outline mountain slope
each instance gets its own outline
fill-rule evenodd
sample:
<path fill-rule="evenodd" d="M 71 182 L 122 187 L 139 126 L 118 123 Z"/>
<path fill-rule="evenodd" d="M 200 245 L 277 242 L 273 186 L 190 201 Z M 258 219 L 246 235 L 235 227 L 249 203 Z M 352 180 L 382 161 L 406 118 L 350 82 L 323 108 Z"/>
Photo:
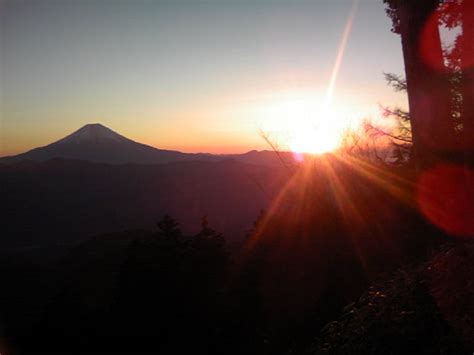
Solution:
<path fill-rule="evenodd" d="M 0 162 L 5 163 L 19 162 L 25 160 L 40 161 L 44 161 L 55 158 L 74 159 L 113 164 L 133 163 L 142 164 L 152 164 L 165 163 L 175 161 L 189 161 L 193 160 L 210 161 L 218 160 L 218 157 L 208 154 L 192 154 L 169 150 L 158 149 L 144 144 L 138 143 L 123 136 L 100 124 L 88 124 L 64 138 L 46 146 L 33 149 L 25 153 L 10 157 L 0 158 Z"/>
<path fill-rule="evenodd" d="M 139 228 L 152 228 L 164 214 L 169 214 L 180 222 L 184 232 L 191 235 L 199 229 L 201 218 L 207 216 L 215 229 L 223 233 L 228 240 L 242 240 L 262 208 L 266 209 L 273 198 L 289 177 L 284 168 L 246 164 L 233 160 L 217 162 L 176 162 L 164 164 L 145 165 L 105 164 L 74 160 L 53 159 L 46 162 L 34 162 L 0 165 L 0 189 L 2 200 L 0 207 L 0 248 L 6 246 L 36 246 L 50 243 L 69 244 L 97 234 Z"/>

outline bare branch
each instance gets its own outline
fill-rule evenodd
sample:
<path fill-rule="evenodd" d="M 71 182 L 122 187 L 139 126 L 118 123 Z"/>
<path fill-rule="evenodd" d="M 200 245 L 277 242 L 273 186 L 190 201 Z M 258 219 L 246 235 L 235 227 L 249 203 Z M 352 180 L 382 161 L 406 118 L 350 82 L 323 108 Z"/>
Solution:
<path fill-rule="evenodd" d="M 264 131 L 260 129 L 259 131 L 259 135 L 265 140 L 276 154 L 278 157 L 283 166 L 289 171 L 291 172 L 291 170 L 284 160 L 277 148 L 271 141 L 268 136 Z"/>
<path fill-rule="evenodd" d="M 375 131 L 378 134 L 384 136 L 400 141 L 408 143 L 412 143 L 412 141 L 411 139 L 399 136 L 396 136 L 384 131 L 381 129 L 374 126 L 370 124 L 368 124 L 368 129 Z"/>
<path fill-rule="evenodd" d="M 398 75 L 390 73 L 384 73 L 385 79 L 387 81 L 388 85 L 392 86 L 395 90 L 396 91 L 402 91 L 406 92 L 407 90 L 407 86 L 406 79 Z"/>

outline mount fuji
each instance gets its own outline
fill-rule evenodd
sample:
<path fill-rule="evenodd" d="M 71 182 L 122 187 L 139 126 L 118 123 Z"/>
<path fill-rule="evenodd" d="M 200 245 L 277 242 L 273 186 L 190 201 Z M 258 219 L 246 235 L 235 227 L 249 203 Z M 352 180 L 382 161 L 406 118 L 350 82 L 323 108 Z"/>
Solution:
<path fill-rule="evenodd" d="M 93 124 L 88 124 L 71 134 L 62 139 L 43 147 L 36 148 L 24 153 L 14 156 L 0 158 L 0 163 L 13 163 L 27 160 L 40 162 L 56 158 L 83 160 L 93 162 L 116 164 L 136 163 L 137 164 L 157 164 L 180 161 L 211 161 L 222 160 L 223 157 L 202 153 L 193 154 L 170 150 L 158 149 L 129 139 L 98 123 Z"/>

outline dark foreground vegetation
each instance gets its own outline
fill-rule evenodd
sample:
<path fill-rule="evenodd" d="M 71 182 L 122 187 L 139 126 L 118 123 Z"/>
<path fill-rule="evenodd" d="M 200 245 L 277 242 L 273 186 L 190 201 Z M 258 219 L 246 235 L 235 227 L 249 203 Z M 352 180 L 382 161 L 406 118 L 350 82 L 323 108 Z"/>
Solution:
<path fill-rule="evenodd" d="M 298 171 L 269 211 L 261 214 L 241 245 L 227 245 L 224 238 L 203 218 L 200 230 L 193 235 L 184 235 L 176 221 L 167 215 L 159 221 L 155 230 L 133 230 L 97 236 L 73 247 L 54 246 L 5 250 L 0 259 L 2 287 L 0 311 L 1 354 L 45 353 L 129 353 L 152 352 L 165 354 L 180 353 L 231 354 L 352 354 L 400 354 L 415 351 L 422 354 L 471 354 L 473 349 L 474 285 L 472 262 L 474 246 L 470 241 L 451 237 L 429 223 L 409 201 L 413 193 L 408 182 L 418 178 L 404 168 L 397 170 L 397 179 L 388 176 L 396 170 L 381 169 L 369 176 L 354 165 L 326 158 Z M 340 190 L 330 185 L 336 175 Z M 399 194 L 402 184 L 406 195 L 404 200 Z M 384 176 L 384 184 L 373 182 Z"/>

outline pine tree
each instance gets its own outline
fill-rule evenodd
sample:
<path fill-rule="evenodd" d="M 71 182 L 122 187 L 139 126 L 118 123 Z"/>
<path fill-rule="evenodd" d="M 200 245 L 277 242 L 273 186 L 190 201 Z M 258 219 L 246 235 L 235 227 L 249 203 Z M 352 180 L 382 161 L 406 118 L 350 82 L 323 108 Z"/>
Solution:
<path fill-rule="evenodd" d="M 180 228 L 179 227 L 179 223 L 174 219 L 168 215 L 164 215 L 162 219 L 158 222 L 157 221 L 158 232 L 158 236 L 164 238 L 178 240 L 182 237 L 182 233 Z"/>

